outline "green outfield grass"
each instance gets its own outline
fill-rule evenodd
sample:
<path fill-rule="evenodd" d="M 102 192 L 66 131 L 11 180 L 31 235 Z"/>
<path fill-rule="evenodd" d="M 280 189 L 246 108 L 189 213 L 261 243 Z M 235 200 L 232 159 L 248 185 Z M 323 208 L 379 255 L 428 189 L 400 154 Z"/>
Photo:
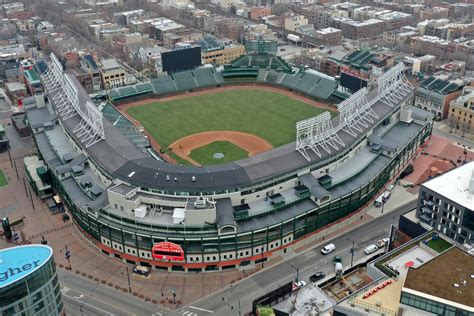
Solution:
<path fill-rule="evenodd" d="M 4 186 L 8 184 L 8 182 L 5 175 L 4 174 L 2 170 L 0 170 L 0 187 Z"/>
<path fill-rule="evenodd" d="M 283 145 L 295 140 L 295 122 L 314 116 L 324 111 L 311 105 L 274 92 L 261 90 L 234 90 L 219 92 L 177 100 L 151 103 L 127 109 L 128 113 L 142 124 L 162 147 L 165 148 L 175 141 L 189 135 L 207 131 L 228 130 L 245 132 L 256 135 L 266 140 L 275 147 Z"/>
<path fill-rule="evenodd" d="M 224 141 L 217 141 L 193 150 L 192 150 L 189 156 L 191 158 L 202 165 L 213 165 L 226 163 L 248 157 L 248 152 L 230 142 Z M 216 153 L 221 153 L 225 156 L 221 159 L 216 159 L 212 157 Z"/>

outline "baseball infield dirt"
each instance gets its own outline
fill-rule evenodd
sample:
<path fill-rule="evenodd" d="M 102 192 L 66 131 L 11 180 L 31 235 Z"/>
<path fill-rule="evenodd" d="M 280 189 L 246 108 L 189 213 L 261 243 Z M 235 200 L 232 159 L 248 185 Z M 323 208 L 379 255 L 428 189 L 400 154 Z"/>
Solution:
<path fill-rule="evenodd" d="M 173 151 L 173 153 L 190 162 L 195 165 L 199 165 L 200 164 L 189 157 L 192 150 L 217 141 L 228 141 L 248 152 L 250 156 L 266 151 L 270 150 L 273 148 L 271 144 L 265 140 L 257 136 L 246 133 L 234 131 L 208 131 L 187 136 L 178 140 L 170 145 Z"/>

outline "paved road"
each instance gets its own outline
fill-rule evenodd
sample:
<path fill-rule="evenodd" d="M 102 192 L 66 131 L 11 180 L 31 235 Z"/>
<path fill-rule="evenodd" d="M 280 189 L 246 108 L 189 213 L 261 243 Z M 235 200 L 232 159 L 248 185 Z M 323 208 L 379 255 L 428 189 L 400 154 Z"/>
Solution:
<path fill-rule="evenodd" d="M 161 308 L 150 303 L 147 303 L 130 295 L 126 294 L 120 292 L 92 281 L 63 270 L 58 268 L 58 274 L 61 286 L 66 313 L 70 315 L 86 315 L 90 316 L 101 315 L 146 315 L 161 316 L 167 315 L 168 311 Z"/>
<path fill-rule="evenodd" d="M 337 250 L 327 257 L 321 255 L 320 250 L 324 244 L 318 245 L 285 261 L 270 267 L 242 281 L 176 311 L 169 311 L 131 296 L 58 268 L 58 274 L 60 281 L 67 313 L 71 315 L 150 315 L 157 316 L 166 315 L 195 316 L 226 315 L 239 315 L 238 298 L 240 301 L 242 314 L 251 310 L 251 304 L 254 299 L 296 278 L 296 271 L 298 267 L 299 279 L 308 281 L 309 276 L 316 271 L 323 271 L 328 275 L 334 272 L 331 258 L 335 255 L 341 255 L 345 266 L 350 265 L 351 258 L 350 251 L 353 240 L 355 244 L 355 251 L 354 262 L 364 257 L 363 249 L 368 245 L 384 237 L 388 237 L 390 225 L 398 222 L 399 215 L 415 207 L 417 202 L 412 202 L 380 217 L 376 218 L 370 222 L 325 242 L 335 243 Z"/>
<path fill-rule="evenodd" d="M 474 147 L 472 142 L 469 140 L 453 133 L 450 133 L 440 129 L 439 125 L 441 125 L 437 122 L 434 122 L 434 124 L 433 133 L 439 136 L 441 136 L 453 142 L 461 143 L 462 144 L 469 147 Z"/>
<path fill-rule="evenodd" d="M 254 299 L 296 278 L 296 268 L 299 268 L 299 278 L 307 281 L 310 275 L 316 271 L 323 271 L 327 274 L 334 272 L 331 258 L 335 255 L 341 255 L 345 267 L 349 266 L 351 260 L 350 249 L 354 240 L 355 244 L 355 253 L 354 262 L 364 257 L 363 249 L 368 245 L 384 237 L 388 237 L 390 225 L 397 224 L 399 215 L 416 207 L 416 201 L 399 207 L 391 212 L 375 219 L 368 223 L 336 237 L 330 241 L 337 246 L 337 250 L 326 257 L 319 253 L 324 244 L 319 245 L 267 269 L 232 286 L 222 290 L 173 313 L 173 315 L 208 315 L 239 315 L 238 300 L 240 298 L 241 314 L 251 311 L 251 304 Z"/>

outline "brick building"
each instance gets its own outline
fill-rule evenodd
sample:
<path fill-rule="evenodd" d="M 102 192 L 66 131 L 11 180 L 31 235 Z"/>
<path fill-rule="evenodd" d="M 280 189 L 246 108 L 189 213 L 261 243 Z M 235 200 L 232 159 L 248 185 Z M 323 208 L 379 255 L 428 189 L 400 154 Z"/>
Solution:
<path fill-rule="evenodd" d="M 257 7 L 255 6 L 250 9 L 250 17 L 252 20 L 256 20 L 259 21 L 263 17 L 271 15 L 272 13 L 271 7 Z"/>

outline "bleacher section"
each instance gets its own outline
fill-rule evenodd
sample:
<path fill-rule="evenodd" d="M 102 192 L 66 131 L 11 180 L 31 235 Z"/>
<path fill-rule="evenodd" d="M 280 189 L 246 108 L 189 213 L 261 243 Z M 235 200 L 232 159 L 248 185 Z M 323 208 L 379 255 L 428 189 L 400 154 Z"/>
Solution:
<path fill-rule="evenodd" d="M 335 79 L 324 74 L 312 70 L 295 74 L 290 74 L 260 69 L 257 79 L 258 82 L 280 85 L 296 91 L 298 91 L 315 98 L 324 100 L 328 98 L 336 91 L 338 84 Z"/>
<path fill-rule="evenodd" d="M 148 83 L 143 83 L 136 85 L 113 89 L 110 93 L 110 99 L 117 100 L 129 96 L 138 95 L 151 92 L 157 95 L 163 95 L 193 90 L 201 88 L 216 87 L 226 83 L 251 82 L 261 82 L 288 88 L 288 89 L 300 92 L 311 97 L 322 100 L 326 100 L 331 96 L 335 96 L 338 100 L 344 98 L 344 95 L 335 95 L 338 84 L 335 79 L 322 73 L 312 70 L 301 71 L 296 73 L 264 68 L 257 66 L 260 62 L 262 66 L 268 66 L 274 69 L 273 65 L 279 63 L 279 58 L 269 55 L 249 55 L 240 57 L 230 65 L 226 65 L 223 70 L 219 71 L 212 67 L 195 69 L 161 76 L 152 80 Z"/>
<path fill-rule="evenodd" d="M 198 87 L 198 83 L 197 82 L 191 71 L 184 71 L 182 72 L 178 72 L 171 75 L 179 91 L 183 91 L 190 90 L 194 89 Z"/>
<path fill-rule="evenodd" d="M 151 83 L 153 87 L 153 92 L 160 95 L 162 94 L 173 93 L 178 91 L 177 87 L 172 77 L 170 76 L 165 75 L 151 80 Z"/>
<path fill-rule="evenodd" d="M 151 80 L 151 84 L 153 87 L 153 92 L 159 95 L 177 92 L 180 91 L 185 91 L 200 88 L 215 86 L 222 84 L 224 80 L 221 73 L 216 71 L 214 68 L 208 67 L 210 68 L 202 68 L 175 73 L 171 75 L 165 75 Z"/>
<path fill-rule="evenodd" d="M 240 57 L 233 61 L 229 66 L 232 68 L 253 67 L 257 67 L 263 69 L 271 70 L 271 69 L 282 72 L 288 73 L 292 73 L 293 69 L 290 65 L 285 62 L 284 60 L 277 56 L 266 54 L 252 54 L 248 55 L 244 55 Z"/>
<path fill-rule="evenodd" d="M 257 77 L 259 72 L 259 68 L 257 67 L 239 67 L 237 68 L 224 66 L 224 70 L 222 73 L 223 78 L 227 78 L 248 77 Z"/>
<path fill-rule="evenodd" d="M 107 103 L 102 109 L 103 116 L 111 123 L 125 136 L 143 152 L 148 153 L 148 149 L 150 145 L 149 141 L 144 136 L 134 125 L 134 124 L 125 117 L 111 104 Z"/>
<path fill-rule="evenodd" d="M 144 82 L 146 83 L 141 83 L 134 85 L 115 88 L 110 90 L 109 93 L 109 99 L 112 100 L 116 100 L 132 96 L 135 96 L 152 92 L 153 90 L 152 85 L 148 82 Z"/>

